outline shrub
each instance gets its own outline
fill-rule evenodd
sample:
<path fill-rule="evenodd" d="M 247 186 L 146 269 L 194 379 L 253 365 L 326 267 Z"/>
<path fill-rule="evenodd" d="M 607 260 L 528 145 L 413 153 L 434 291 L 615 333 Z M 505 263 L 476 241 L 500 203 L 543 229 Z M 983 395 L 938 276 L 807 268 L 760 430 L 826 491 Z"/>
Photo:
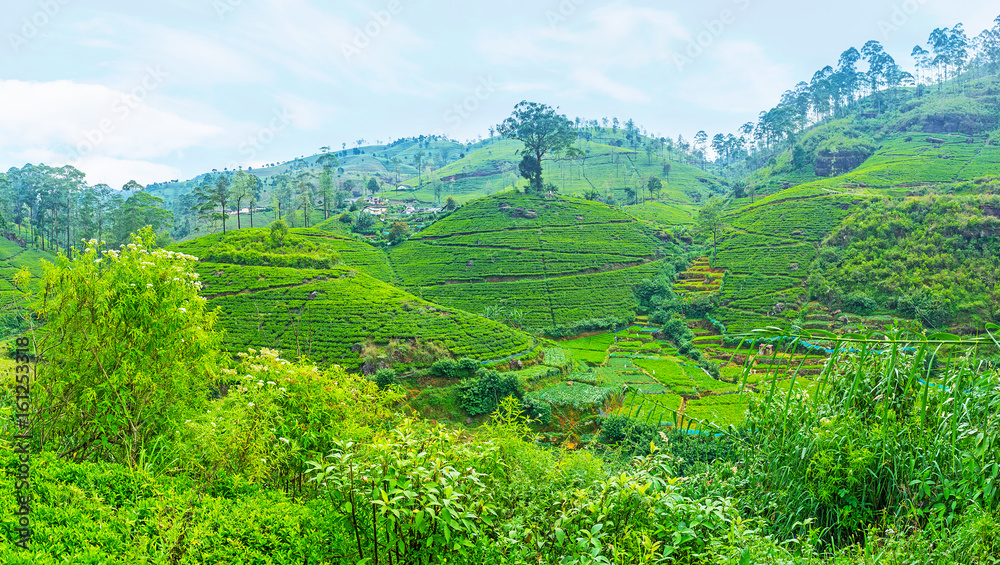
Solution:
<path fill-rule="evenodd" d="M 526 396 L 521 402 L 521 410 L 530 418 L 544 425 L 551 423 L 552 413 L 552 407 L 548 402 L 535 398 Z"/>
<path fill-rule="evenodd" d="M 395 370 L 391 369 L 379 369 L 375 374 L 374 379 L 373 379 L 380 389 L 384 389 L 396 383 L 397 376 Z"/>
<path fill-rule="evenodd" d="M 845 310 L 862 315 L 869 314 L 877 308 L 877 302 L 867 294 L 863 292 L 854 292 L 845 296 L 843 300 L 843 306 Z"/>
<path fill-rule="evenodd" d="M 494 411 L 500 401 L 508 396 L 514 396 L 520 400 L 523 396 L 523 391 L 516 375 L 511 373 L 502 374 L 488 369 L 480 369 L 476 374 L 475 378 L 464 381 L 459 387 L 459 397 L 462 408 L 469 414 L 473 416 L 490 413 Z"/>
<path fill-rule="evenodd" d="M 170 430 L 184 412 L 202 407 L 207 399 L 208 385 L 213 377 L 221 335 L 212 330 L 217 316 L 205 310 L 205 300 L 197 294 L 201 285 L 192 269 L 195 257 L 163 250 L 148 250 L 156 235 L 147 227 L 118 251 L 102 252 L 94 239 L 71 261 L 61 255 L 56 265 L 45 263 L 41 291 L 32 304 L 44 321 L 38 349 L 46 353 L 37 370 L 38 405 L 42 407 L 36 427 L 42 444 L 78 458 L 95 458 L 134 463 L 150 441 Z"/>
<path fill-rule="evenodd" d="M 481 367 L 481 364 L 473 358 L 464 357 L 457 360 L 449 359 L 442 359 L 433 363 L 431 367 L 431 373 L 445 378 L 456 379 L 462 379 L 470 377 Z"/>
<path fill-rule="evenodd" d="M 270 241 L 273 247 L 282 247 L 288 234 L 289 229 L 286 223 L 283 220 L 279 219 L 270 224 Z"/>

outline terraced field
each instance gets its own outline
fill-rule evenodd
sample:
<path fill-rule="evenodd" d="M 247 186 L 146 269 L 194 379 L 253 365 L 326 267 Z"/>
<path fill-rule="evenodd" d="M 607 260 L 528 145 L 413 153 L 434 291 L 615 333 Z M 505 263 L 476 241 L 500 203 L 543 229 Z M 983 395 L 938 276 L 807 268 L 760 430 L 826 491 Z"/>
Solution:
<path fill-rule="evenodd" d="M 637 325 L 614 332 L 608 332 L 559 342 L 560 346 L 578 362 L 576 370 L 557 383 L 548 385 L 531 395 L 557 406 L 568 406 L 578 410 L 607 411 L 650 423 L 706 430 L 742 423 L 750 396 L 770 393 L 772 389 L 804 391 L 808 394 L 816 387 L 815 376 L 821 372 L 826 361 L 826 354 L 818 350 L 786 352 L 781 346 L 764 343 L 732 343 L 707 329 L 699 322 L 691 321 L 696 334 L 695 345 L 707 356 L 720 364 L 723 380 L 716 379 L 684 357 L 678 355 L 670 345 L 653 338 L 653 329 Z"/>
<path fill-rule="evenodd" d="M 22 248 L 17 244 L 0 236 L 0 306 L 0 312 L 5 312 L 12 308 L 17 309 L 23 306 L 20 292 L 16 291 L 13 283 L 14 275 L 26 266 L 36 278 L 42 274 L 42 261 L 56 262 L 57 258 L 55 254 L 30 248 Z"/>
<path fill-rule="evenodd" d="M 630 205 L 623 207 L 627 212 L 638 219 L 660 225 L 671 226 L 694 225 L 696 212 L 693 206 L 670 202 L 662 202 L 655 201 L 634 205 Z"/>
<path fill-rule="evenodd" d="M 342 264 L 358 270 L 385 282 L 393 282 L 394 276 L 387 255 L 382 251 L 367 244 L 342 235 L 337 235 L 313 228 L 295 228 L 290 230 L 282 249 L 283 253 L 291 254 L 300 253 L 318 256 L 335 254 L 335 264 Z M 227 260 L 219 261 L 220 251 L 230 245 L 244 245 L 246 241 L 256 239 L 269 241 L 269 230 L 262 228 L 248 228 L 234 232 L 214 234 L 183 242 L 172 247 L 173 250 L 180 251 L 210 262 L 231 262 Z M 266 258 L 258 262 L 266 263 Z M 265 249 L 270 243 L 264 243 Z"/>
<path fill-rule="evenodd" d="M 723 192 L 723 185 L 715 176 L 689 164 L 677 161 L 677 155 L 659 151 L 650 155 L 623 147 L 616 147 L 606 144 L 616 138 L 623 140 L 621 131 L 616 133 L 606 130 L 601 135 L 601 139 L 592 141 L 577 140 L 575 146 L 584 153 L 586 158 L 546 160 L 543 165 L 543 174 L 546 181 L 554 183 L 561 194 L 581 197 L 593 190 L 604 196 L 610 192 L 619 202 L 626 202 L 626 186 L 635 187 L 642 178 L 654 175 L 661 179 L 663 187 L 658 195 L 648 195 L 643 188 L 644 199 L 655 197 L 683 207 L 706 199 L 710 194 Z M 464 157 L 418 179 L 415 174 L 403 182 L 416 187 L 419 179 L 424 183 L 410 194 L 424 202 L 434 201 L 433 185 L 439 185 L 443 196 L 453 196 L 460 202 L 467 202 L 492 192 L 498 192 L 523 181 L 517 174 L 517 166 L 521 157 L 515 153 L 523 146 L 519 141 L 494 139 L 474 145 Z"/>
<path fill-rule="evenodd" d="M 316 361 L 354 367 L 359 363 L 360 343 L 388 344 L 392 340 L 433 342 L 443 346 L 457 356 L 470 356 L 482 360 L 494 360 L 534 351 L 535 343 L 531 337 L 501 324 L 464 312 L 440 307 L 365 274 L 346 267 L 323 270 L 298 269 L 201 263 L 197 268 L 210 306 L 219 309 L 219 324 L 226 332 L 225 347 L 233 353 L 252 347 L 277 348 L 292 357 L 304 355 Z"/>
<path fill-rule="evenodd" d="M 587 319 L 633 315 L 636 305 L 632 287 L 658 270 L 657 258 L 667 246 L 655 238 L 633 217 L 605 204 L 570 198 L 548 198 L 506 193 L 474 201 L 425 229 L 391 251 L 391 261 L 403 285 L 429 300 L 477 313 L 497 304 L 523 312 L 526 327 L 539 328 L 568 324 Z"/>
<path fill-rule="evenodd" d="M 338 364 L 354 368 L 361 362 L 362 344 L 386 345 L 391 342 L 431 342 L 445 348 L 456 356 L 469 356 L 485 361 L 520 356 L 536 350 L 535 340 L 530 336 L 479 316 L 433 304 L 387 283 L 394 278 L 387 256 L 381 251 L 361 242 L 315 230 L 291 230 L 284 249 L 319 249 L 318 253 L 335 253 L 341 264 L 330 268 L 301 268 L 209 262 L 204 261 L 196 267 L 203 285 L 202 293 L 219 312 L 219 325 L 226 331 L 225 346 L 232 353 L 262 347 L 278 349 L 291 358 L 304 355 L 318 362 Z M 218 256 L 230 240 L 256 237 L 253 231 L 242 230 L 236 234 L 217 234 L 178 244 L 172 249 L 207 258 Z"/>

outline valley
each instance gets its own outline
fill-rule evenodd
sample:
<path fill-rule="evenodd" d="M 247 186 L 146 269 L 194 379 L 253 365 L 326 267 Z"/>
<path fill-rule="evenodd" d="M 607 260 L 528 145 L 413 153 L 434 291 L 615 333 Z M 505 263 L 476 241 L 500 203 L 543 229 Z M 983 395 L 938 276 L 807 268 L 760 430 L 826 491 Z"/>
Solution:
<path fill-rule="evenodd" d="M 916 76 L 902 69 L 877 40 L 847 51 L 731 133 L 664 136 L 631 118 L 566 116 L 559 107 L 523 100 L 482 134 L 460 141 L 438 131 L 392 139 L 380 127 L 401 118 L 373 96 L 372 140 L 332 143 L 296 157 L 208 169 L 187 179 L 93 185 L 74 165 L 25 164 L 0 174 L 0 369 L 0 507 L 0 563 L 167 563 L 550 564 L 995 563 L 1000 552 L 1000 457 L 1000 18 L 972 42 L 961 24 L 932 31 L 927 46 L 913 49 Z M 283 97 L 298 113 L 295 131 L 320 131 L 324 117 L 356 112 L 338 85 L 336 105 Z M 397 2 L 354 38 L 391 45 Z M 633 102 L 657 97 L 612 87 L 609 77 L 584 75 Z M 257 131 L 258 145 L 281 144 L 281 127 Z M 417 81 L 405 87 L 445 103 L 443 93 Z M 380 89 L 396 88 L 388 66 L 375 74 Z M 552 42 L 571 33 L 555 24 L 540 35 Z M 484 115 L 493 104 L 477 93 L 472 100 Z M 517 82 L 501 95 L 537 88 Z M 649 104 L 617 102 L 617 113 Z"/>

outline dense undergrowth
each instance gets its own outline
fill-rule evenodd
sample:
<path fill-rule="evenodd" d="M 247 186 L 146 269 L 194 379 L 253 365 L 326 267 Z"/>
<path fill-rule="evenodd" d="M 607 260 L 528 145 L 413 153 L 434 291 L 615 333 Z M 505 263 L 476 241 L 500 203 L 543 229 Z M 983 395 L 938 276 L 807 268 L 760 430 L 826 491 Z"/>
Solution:
<path fill-rule="evenodd" d="M 884 199 L 866 202 L 855 209 L 827 239 L 819 254 L 820 265 L 810 282 L 811 291 L 819 298 L 841 303 L 852 312 L 866 314 L 882 309 L 919 320 L 929 327 L 948 327 L 963 324 L 970 330 L 985 323 L 1000 321 L 1000 262 L 1000 198 L 994 195 L 962 196 L 939 195 L 916 197 L 900 201 Z"/>
<path fill-rule="evenodd" d="M 995 563 L 1000 529 L 996 417 L 1000 394 L 996 368 L 978 360 L 974 344 L 948 336 L 871 335 L 840 342 L 814 392 L 783 394 L 777 386 L 750 402 L 746 423 L 711 436 L 690 435 L 616 417 L 605 419 L 600 442 L 591 451 L 546 447 L 536 443 L 519 401 L 502 398 L 485 425 L 472 431 L 409 417 L 398 386 L 380 386 L 335 366 L 326 369 L 285 361 L 274 350 L 250 351 L 233 359 L 185 339 L 194 333 L 214 334 L 212 315 L 176 304 L 199 300 L 188 257 L 146 250 L 140 238 L 137 246 L 95 264 L 94 250 L 50 269 L 44 278 L 45 300 L 65 308 L 39 311 L 45 317 L 58 316 L 88 340 L 60 340 L 58 328 L 41 329 L 36 389 L 47 415 L 37 423 L 30 479 L 33 535 L 29 550 L 16 548 L 15 485 L 20 463 L 10 441 L 0 443 L 1 556 L 5 563 L 780 563 Z M 119 339 L 124 349 L 159 351 L 158 363 L 137 375 L 129 357 L 98 347 L 91 308 L 125 308 L 116 298 L 130 295 L 144 305 L 128 324 L 106 324 L 101 339 Z M 10 369 L 0 407 L 9 416 L 15 407 Z M 99 394 L 103 414 L 83 415 L 75 407 Z M 141 287 L 134 290 L 127 277 L 147 268 Z M 14 435 L 17 422 L 5 419 L 4 438 Z M 164 332 L 163 319 L 188 330 Z M 105 371 L 95 382 L 85 364 Z M 72 449 L 82 441 L 100 449 Z"/>

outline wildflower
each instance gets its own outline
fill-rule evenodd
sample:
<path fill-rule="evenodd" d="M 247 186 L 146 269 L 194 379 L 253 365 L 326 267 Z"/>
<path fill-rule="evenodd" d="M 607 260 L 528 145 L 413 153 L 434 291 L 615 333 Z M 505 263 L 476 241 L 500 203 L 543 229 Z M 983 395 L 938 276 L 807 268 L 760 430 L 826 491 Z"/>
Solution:
<path fill-rule="evenodd" d="M 154 286 L 150 283 L 147 283 L 146 286 L 147 288 L 151 288 Z"/>
<path fill-rule="evenodd" d="M 286 438 L 282 437 L 278 439 L 286 443 L 287 444 L 291 442 Z"/>
<path fill-rule="evenodd" d="M 188 311 L 184 308 L 182 307 L 178 309 L 181 313 L 185 313 Z"/>
<path fill-rule="evenodd" d="M 249 402 L 248 405 L 248 407 L 253 407 L 255 404 L 253 402 Z"/>

